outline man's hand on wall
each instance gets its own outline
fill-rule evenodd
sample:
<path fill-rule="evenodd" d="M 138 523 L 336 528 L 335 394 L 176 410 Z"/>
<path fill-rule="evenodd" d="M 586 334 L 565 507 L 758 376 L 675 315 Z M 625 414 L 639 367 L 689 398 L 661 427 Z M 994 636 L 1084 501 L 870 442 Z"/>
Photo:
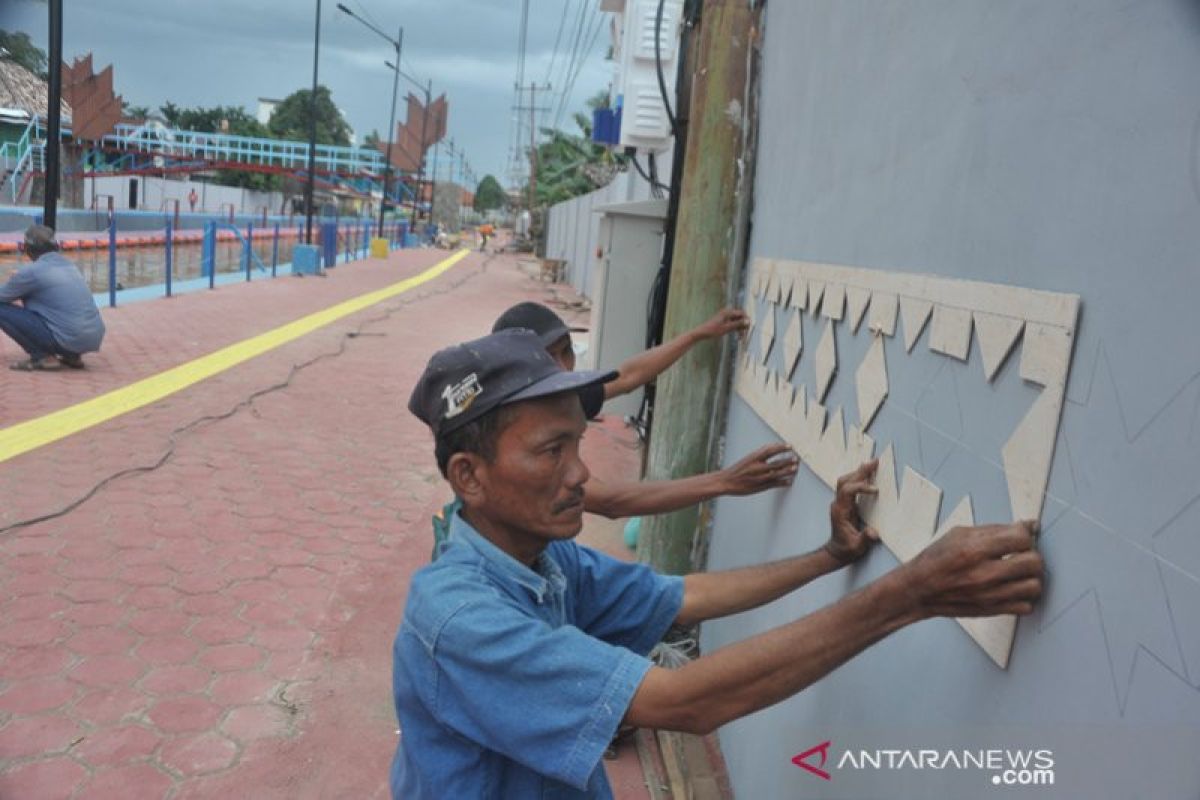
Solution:
<path fill-rule="evenodd" d="M 788 444 L 776 443 L 759 448 L 720 472 L 722 490 L 721 495 L 745 496 L 774 488 L 784 488 L 790 486 L 798 469 L 800 460 Z"/>
<path fill-rule="evenodd" d="M 748 315 L 744 310 L 733 308 L 726 308 L 719 312 L 707 321 L 694 329 L 694 333 L 701 339 L 710 339 L 719 337 L 732 332 L 742 333 L 748 329 L 750 324 Z"/>
<path fill-rule="evenodd" d="M 853 472 L 842 476 L 837 481 L 835 498 L 830 507 L 831 535 L 824 548 L 834 559 L 843 564 L 853 563 L 862 557 L 879 538 L 878 531 L 865 524 L 860 515 L 856 500 L 859 495 L 878 493 L 873 481 L 879 463 L 876 459 L 862 464 Z"/>
<path fill-rule="evenodd" d="M 1044 564 L 1042 557 L 1034 548 L 1037 525 L 1033 520 L 1015 523 L 955 528 L 901 568 L 922 613 L 927 616 L 967 617 L 1030 613 L 1043 590 Z"/>

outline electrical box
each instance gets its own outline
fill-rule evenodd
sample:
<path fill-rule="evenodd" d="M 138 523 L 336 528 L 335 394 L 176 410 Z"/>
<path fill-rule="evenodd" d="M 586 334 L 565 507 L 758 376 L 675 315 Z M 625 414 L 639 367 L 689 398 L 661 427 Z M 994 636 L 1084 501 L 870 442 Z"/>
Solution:
<path fill-rule="evenodd" d="M 591 298 L 590 343 L 584 359 L 588 368 L 604 370 L 617 369 L 623 361 L 644 351 L 650 298 L 661 261 L 667 210 L 667 200 L 651 200 L 598 206 L 595 211 L 602 214 L 599 229 L 597 263 L 592 276 Z M 607 401 L 603 412 L 628 416 L 637 414 L 644 390 L 639 390 Z"/>
<path fill-rule="evenodd" d="M 659 0 L 626 0 L 624 11 L 617 18 L 619 46 L 614 55 L 618 65 L 616 77 L 616 104 L 620 114 L 619 146 L 636 148 L 639 152 L 659 152 L 667 149 L 673 136 L 659 83 L 659 63 L 667 95 L 674 105 L 677 64 L 679 53 L 683 0 L 664 0 L 660 25 L 658 18 Z M 658 42 L 657 57 L 655 50 L 656 38 Z"/>

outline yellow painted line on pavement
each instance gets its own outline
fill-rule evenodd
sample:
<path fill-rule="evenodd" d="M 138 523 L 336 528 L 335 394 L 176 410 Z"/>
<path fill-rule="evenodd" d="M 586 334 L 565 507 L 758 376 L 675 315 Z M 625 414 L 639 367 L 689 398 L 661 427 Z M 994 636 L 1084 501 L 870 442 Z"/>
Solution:
<path fill-rule="evenodd" d="M 0 463 L 150 404 L 354 313 L 411 290 L 440 276 L 468 255 L 469 251 L 462 250 L 421 273 L 386 287 L 348 300 L 165 371 L 75 405 L 0 430 Z"/>

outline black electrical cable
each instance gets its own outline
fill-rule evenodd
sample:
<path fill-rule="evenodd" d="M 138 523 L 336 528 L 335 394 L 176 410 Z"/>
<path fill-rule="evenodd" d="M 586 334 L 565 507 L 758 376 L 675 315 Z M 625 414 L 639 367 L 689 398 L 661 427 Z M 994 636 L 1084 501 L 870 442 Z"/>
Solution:
<path fill-rule="evenodd" d="M 630 155 L 630 159 L 637 173 L 650 185 L 652 195 L 657 198 L 662 197 L 663 190 L 669 188 L 658 182 L 653 170 L 649 173 L 643 169 L 635 153 Z M 654 159 L 652 154 L 649 159 Z"/>
<path fill-rule="evenodd" d="M 654 47 L 657 79 L 661 95 L 670 126 L 673 135 L 678 135 L 678 128 L 676 119 L 669 99 L 662 66 L 661 53 L 661 32 L 662 22 L 666 0 L 659 0 L 657 8 L 655 24 L 655 38 Z"/>
<path fill-rule="evenodd" d="M 658 188 L 658 193 L 654 196 L 662 198 L 662 189 L 670 189 L 660 182 L 659 177 L 656 156 L 653 152 L 647 156 L 648 166 L 648 170 L 650 177 L 652 188 Z"/>
<path fill-rule="evenodd" d="M 680 90 L 684 83 L 685 60 L 683 54 L 687 49 L 692 30 L 699 20 L 702 7 L 698 0 L 687 0 L 678 48 L 676 87 L 677 101 L 685 113 L 683 118 L 678 120 L 678 128 L 673 128 L 675 136 L 675 148 L 672 164 L 662 262 L 648 299 L 646 349 L 656 346 L 662 341 L 665 324 L 666 302 L 675 243 L 675 237 L 688 129 L 686 106 L 687 99 Z M 639 411 L 632 421 L 640 437 L 645 441 L 651 433 L 656 392 L 656 384 L 652 382 L 646 385 Z M 657 58 L 661 90 L 665 94 L 665 82 L 661 77 L 661 60 Z M 660 15 L 663 8 L 660 0 Z M 656 52 L 658 39 L 656 35 Z"/>

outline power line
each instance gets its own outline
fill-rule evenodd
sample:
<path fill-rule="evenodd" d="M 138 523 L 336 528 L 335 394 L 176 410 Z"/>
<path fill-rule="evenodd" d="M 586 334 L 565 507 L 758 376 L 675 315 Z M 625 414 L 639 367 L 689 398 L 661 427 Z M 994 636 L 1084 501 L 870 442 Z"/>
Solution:
<path fill-rule="evenodd" d="M 552 57 L 549 63 L 544 81 L 548 83 L 550 79 L 559 52 L 562 33 L 564 28 L 568 12 L 572 4 L 572 0 L 566 0 L 563 3 L 563 9 L 555 39 L 555 43 L 552 52 Z M 585 3 L 585 0 L 580 1 Z"/>
<path fill-rule="evenodd" d="M 355 0 L 355 4 L 357 5 L 361 12 L 367 19 L 370 22 L 374 25 L 379 28 L 383 27 L 373 15 L 369 12 L 361 1 L 362 0 Z"/>
<path fill-rule="evenodd" d="M 604 17 L 598 13 L 587 39 L 587 43 L 578 60 L 574 73 L 569 76 L 568 84 L 563 92 L 559 115 L 554 127 L 560 127 L 562 116 L 570 102 L 570 97 L 577 80 L 593 51 L 600 32 L 603 27 Z"/>
<path fill-rule="evenodd" d="M 519 105 L 521 101 L 520 91 L 524 83 L 526 54 L 528 42 L 528 24 L 529 0 L 522 0 L 522 8 L 518 31 L 517 54 L 517 65 L 514 83 L 513 106 Z M 522 138 L 523 128 L 518 114 L 516 119 L 510 120 L 510 137 L 508 173 L 511 181 L 515 183 L 518 175 L 520 161 L 519 154 L 519 143 Z"/>
<path fill-rule="evenodd" d="M 518 40 L 518 63 L 516 79 L 516 85 L 521 86 L 524 84 L 528 31 L 529 0 L 522 0 L 522 4 L 521 19 Z"/>
<path fill-rule="evenodd" d="M 558 127 L 561 118 L 570 76 L 580 55 L 580 48 L 584 37 L 583 32 L 585 27 L 587 7 L 587 0 L 581 0 L 578 12 L 574 24 L 575 32 L 571 47 L 567 68 L 564 74 L 568 77 L 568 81 L 564 82 L 563 91 L 560 95 L 557 109 L 554 116 L 555 120 L 554 127 Z"/>

